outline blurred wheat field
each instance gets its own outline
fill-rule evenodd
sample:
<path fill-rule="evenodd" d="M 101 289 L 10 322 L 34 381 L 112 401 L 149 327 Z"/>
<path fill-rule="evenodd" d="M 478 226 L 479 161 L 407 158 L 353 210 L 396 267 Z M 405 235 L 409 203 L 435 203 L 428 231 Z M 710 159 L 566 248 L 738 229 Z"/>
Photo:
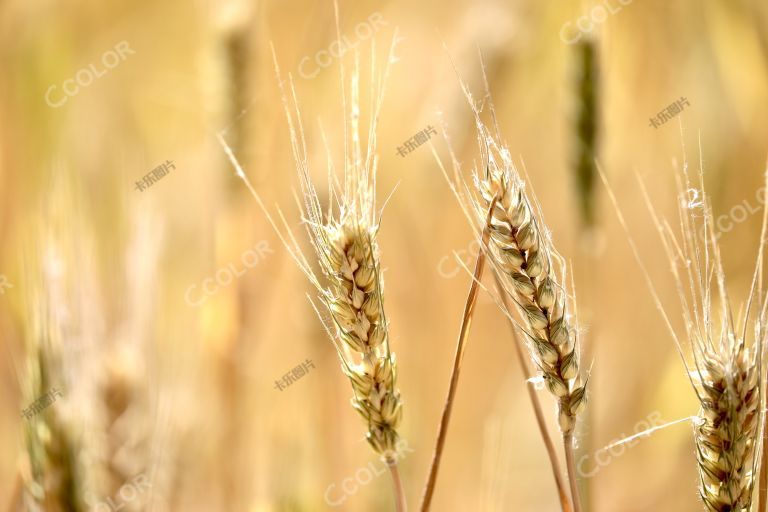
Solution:
<path fill-rule="evenodd" d="M 5 510 L 38 510 L 18 507 L 21 481 L 41 471 L 66 492 L 71 478 L 90 496 L 89 510 L 128 510 L 241 511 L 393 511 L 391 484 L 364 438 L 366 428 L 350 405 L 350 385 L 307 295 L 314 293 L 228 161 L 218 137 L 225 139 L 268 207 L 279 207 L 309 254 L 294 193 L 299 189 L 271 46 L 285 80 L 291 73 L 304 125 L 310 171 L 321 195 L 326 192 L 326 142 L 338 166 L 345 141 L 340 66 L 354 67 L 352 52 L 337 60 L 329 51 L 338 34 L 332 1 L 55 2 L 10 0 L 0 3 L 0 288 L 2 351 L 0 402 L 0 506 Z M 477 49 L 481 49 L 499 124 L 514 160 L 524 168 L 559 250 L 573 268 L 585 343 L 581 365 L 590 375 L 589 409 L 576 433 L 584 511 L 701 511 L 691 422 L 677 423 L 620 448 L 602 449 L 649 426 L 696 416 L 698 402 L 601 184 L 594 183 L 594 226 L 584 226 L 574 168 L 579 45 L 566 42 L 583 14 L 602 4 L 606 19 L 591 25 L 597 48 L 597 160 L 613 185 L 643 259 L 671 310 L 678 304 L 669 268 L 634 176 L 642 175 L 662 216 L 674 217 L 679 199 L 674 180 L 675 165 L 704 163 L 706 185 L 713 202 L 731 293 L 738 304 L 748 292 L 759 241 L 762 180 L 768 154 L 768 4 L 757 0 L 556 2 L 516 1 L 380 2 L 339 0 L 339 34 L 356 43 L 362 76 L 362 120 L 367 123 L 371 61 L 384 62 L 396 28 L 398 36 L 378 129 L 380 205 L 388 198 L 378 233 L 391 349 L 397 354 L 398 384 L 405 406 L 399 433 L 409 448 L 398 463 L 409 505 L 416 510 L 430 463 L 470 277 L 453 254 L 471 269 L 478 249 L 473 234 L 432 153 L 449 160 L 443 127 L 463 168 L 478 163 L 474 118 L 461 90 L 459 75 L 481 101 L 484 87 Z M 504 317 L 488 294 L 481 295 L 474 317 L 433 504 L 434 511 L 558 511 L 555 489 Z M 20 413 L 54 386 L 62 395 L 30 421 Z M 655 128 L 648 120 L 683 96 L 688 104 L 678 116 Z M 441 134 L 403 156 L 397 150 L 428 126 Z M 539 393 L 551 432 L 556 432 L 555 404 L 544 390 Z M 118 497 L 129 481 L 135 498 Z"/>

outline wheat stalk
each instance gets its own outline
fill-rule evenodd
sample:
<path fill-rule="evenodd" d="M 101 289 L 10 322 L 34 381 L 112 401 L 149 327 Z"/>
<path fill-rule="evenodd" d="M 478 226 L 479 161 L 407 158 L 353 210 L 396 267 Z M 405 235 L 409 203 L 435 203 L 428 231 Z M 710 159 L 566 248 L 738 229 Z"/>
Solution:
<path fill-rule="evenodd" d="M 421 512 L 428 512 L 431 506 L 445 443 L 456 392 L 458 388 L 459 376 L 471 324 L 472 318 L 478 295 L 480 281 L 482 277 L 486 259 L 485 251 L 480 251 L 476 259 L 474 272 L 465 305 L 456 348 L 447 397 L 441 416 L 435 448 L 420 508 Z M 488 244 L 489 230 L 486 225 L 481 238 L 481 248 Z M 493 202 L 488 211 L 486 223 L 490 221 L 491 211 L 495 202 Z"/>

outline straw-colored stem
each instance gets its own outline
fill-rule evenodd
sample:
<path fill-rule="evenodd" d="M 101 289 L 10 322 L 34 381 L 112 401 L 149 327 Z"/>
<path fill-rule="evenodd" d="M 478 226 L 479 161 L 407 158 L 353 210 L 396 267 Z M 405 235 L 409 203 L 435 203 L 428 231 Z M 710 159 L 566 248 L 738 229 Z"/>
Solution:
<path fill-rule="evenodd" d="M 472 280 L 464 310 L 453 366 L 448 393 L 440 421 L 437 440 L 429 473 L 420 508 L 421 512 L 426 512 L 430 509 L 440 463 L 444 446 L 456 391 L 457 390 L 460 370 L 463 359 L 465 347 L 478 294 L 479 284 L 483 271 L 486 257 L 484 249 L 478 252 Z M 487 226 L 496 203 L 496 198 L 491 203 L 488 213 L 486 227 L 483 229 L 481 247 L 487 247 L 489 231 Z"/>
<path fill-rule="evenodd" d="M 554 442 L 549 434 L 540 402 L 534 385 L 531 381 L 532 376 L 527 364 L 527 361 L 522 349 L 520 340 L 512 320 L 508 318 L 512 334 L 515 352 L 525 380 L 530 401 L 534 412 L 538 427 L 548 455 L 556 485 L 561 506 L 562 512 L 572 512 L 572 508 L 561 470 Z M 498 275 L 494 272 L 497 289 L 504 305 L 506 311 L 510 311 L 507 295 L 504 291 Z"/>
<path fill-rule="evenodd" d="M 407 512 L 407 503 L 406 501 L 402 483 L 397 466 L 397 462 L 393 462 L 388 465 L 393 482 L 393 488 L 396 507 L 396 512 Z"/>
<path fill-rule="evenodd" d="M 578 483 L 576 479 L 576 469 L 573 445 L 573 434 L 569 432 L 563 434 L 564 449 L 566 457 L 567 472 L 569 481 L 574 512 L 581 512 L 580 498 L 579 495 Z"/>

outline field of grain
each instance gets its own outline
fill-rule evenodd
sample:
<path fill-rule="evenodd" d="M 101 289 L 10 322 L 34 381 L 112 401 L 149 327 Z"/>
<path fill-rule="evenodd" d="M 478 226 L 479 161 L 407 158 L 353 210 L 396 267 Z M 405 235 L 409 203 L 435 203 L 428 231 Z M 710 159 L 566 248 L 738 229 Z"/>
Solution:
<path fill-rule="evenodd" d="M 561 430 L 573 418 L 573 469 L 583 512 L 709 511 L 701 496 L 696 443 L 701 405 L 647 281 L 651 280 L 690 365 L 694 358 L 670 262 L 638 183 L 644 183 L 660 217 L 676 224 L 679 206 L 700 223 L 710 203 L 733 315 L 743 319 L 758 257 L 768 155 L 768 4 L 762 0 L 444 1 L 357 1 L 333 0 L 3 1 L 0 10 L 0 511 L 395 511 L 392 478 L 380 456 L 397 444 L 397 467 L 408 509 L 420 510 L 444 406 L 484 222 L 467 218 L 442 170 L 483 171 L 486 163 L 467 89 L 490 136 L 496 136 L 488 89 L 505 154 L 521 175 L 541 237 L 550 237 L 567 271 L 557 300 L 567 301 L 580 356 L 571 391 L 588 382 L 584 408 L 565 419 L 524 346 L 523 353 L 568 488 Z M 560 511 L 557 488 L 509 327 L 494 287 L 492 251 L 472 315 L 431 506 L 432 511 Z M 377 249 L 356 256 L 381 271 L 364 284 L 338 261 L 338 281 L 329 285 L 301 217 L 308 182 L 323 210 L 332 200 L 328 180 L 355 166 L 350 110 L 359 103 L 361 156 L 369 155 L 370 125 L 380 87 L 384 88 L 376 131 L 376 209 L 364 214 L 369 230 L 337 231 L 336 246 L 372 234 Z M 380 290 L 384 308 L 355 323 L 387 329 L 385 344 L 359 347 L 350 355 L 377 362 L 381 403 L 349 403 L 365 387 L 340 360 L 338 294 L 328 308 L 295 260 L 298 249 L 322 286 L 365 290 L 348 301 L 357 313 Z M 767 377 L 754 352 L 739 358 L 743 378 Z M 608 180 L 648 278 L 642 271 L 597 168 Z M 704 185 L 676 186 L 684 165 L 695 176 L 703 164 Z M 758 314 L 748 318 L 749 346 L 757 349 L 762 338 Z M 753 448 L 759 461 L 760 429 L 748 414 L 741 432 L 758 437 Z M 755 400 L 748 382 L 749 413 L 764 409 L 764 389 Z M 354 101 L 354 69 L 359 69 L 359 99 Z M 388 421 L 368 426 L 359 413 Z"/>

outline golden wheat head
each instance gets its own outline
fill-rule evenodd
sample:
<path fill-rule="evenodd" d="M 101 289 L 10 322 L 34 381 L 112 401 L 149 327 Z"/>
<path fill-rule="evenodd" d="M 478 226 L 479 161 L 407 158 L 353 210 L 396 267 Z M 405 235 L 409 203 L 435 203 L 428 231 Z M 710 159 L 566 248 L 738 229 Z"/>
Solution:
<path fill-rule="evenodd" d="M 581 384 L 579 374 L 578 330 L 572 323 L 569 309 L 571 298 L 565 290 L 565 265 L 554 249 L 548 234 L 526 193 L 524 185 L 506 149 L 490 133 L 478 118 L 479 141 L 483 152 L 484 171 L 475 173 L 475 188 L 478 193 L 473 194 L 472 207 L 478 219 L 485 223 L 485 217 L 495 200 L 489 226 L 490 234 L 487 253 L 490 262 L 499 276 L 505 292 L 517 305 L 522 315 L 524 331 L 533 361 L 542 374 L 549 390 L 558 399 L 560 428 L 564 434 L 573 433 L 577 416 L 586 406 L 586 383 Z"/>

